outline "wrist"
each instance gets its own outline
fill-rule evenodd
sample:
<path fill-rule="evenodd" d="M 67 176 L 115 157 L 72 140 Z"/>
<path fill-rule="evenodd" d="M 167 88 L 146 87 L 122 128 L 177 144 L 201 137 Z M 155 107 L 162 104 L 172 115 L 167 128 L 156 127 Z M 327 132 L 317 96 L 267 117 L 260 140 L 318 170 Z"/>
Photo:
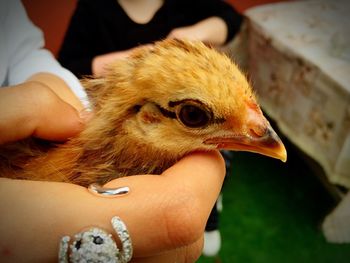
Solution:
<path fill-rule="evenodd" d="M 102 76 L 105 74 L 106 66 L 114 61 L 119 59 L 123 59 L 127 57 L 130 53 L 129 49 L 124 51 L 121 51 L 113 52 L 96 56 L 93 58 L 91 68 L 93 75 L 98 76 Z"/>
<path fill-rule="evenodd" d="M 198 34 L 199 38 L 205 43 L 210 44 L 217 46 L 223 45 L 225 43 L 227 36 L 228 31 L 227 26 L 225 22 L 222 18 L 214 16 L 201 21 L 194 25 Z"/>

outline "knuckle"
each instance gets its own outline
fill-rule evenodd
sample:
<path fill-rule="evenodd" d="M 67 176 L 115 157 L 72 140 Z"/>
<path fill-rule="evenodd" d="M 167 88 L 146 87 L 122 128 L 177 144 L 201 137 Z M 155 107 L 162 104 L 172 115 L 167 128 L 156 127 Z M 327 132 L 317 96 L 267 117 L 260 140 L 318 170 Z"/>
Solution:
<path fill-rule="evenodd" d="M 202 237 L 202 238 L 193 244 L 191 246 L 187 247 L 185 255 L 184 262 L 197 262 L 202 253 L 204 243 L 203 236 Z"/>
<path fill-rule="evenodd" d="M 205 220 L 200 212 L 199 201 L 194 195 L 191 191 L 182 189 L 176 194 L 176 198 L 173 198 L 166 201 L 165 209 L 164 207 L 163 212 L 163 216 L 165 224 L 165 228 L 167 239 L 172 247 L 186 246 L 193 243 L 199 239 L 203 233 L 205 224 Z"/>
<path fill-rule="evenodd" d="M 58 97 L 56 96 L 52 90 L 43 84 L 39 82 L 37 82 L 33 85 L 35 85 L 32 90 L 33 93 L 36 99 L 35 103 L 39 106 L 44 109 L 45 107 L 47 108 L 53 105 L 58 102 L 57 101 Z"/>
<path fill-rule="evenodd" d="M 183 247 L 177 250 L 178 251 L 176 259 L 176 262 L 190 263 L 197 262 L 202 253 L 204 241 L 203 240 L 203 234 L 202 237 L 194 243 L 190 245 L 186 246 Z"/>

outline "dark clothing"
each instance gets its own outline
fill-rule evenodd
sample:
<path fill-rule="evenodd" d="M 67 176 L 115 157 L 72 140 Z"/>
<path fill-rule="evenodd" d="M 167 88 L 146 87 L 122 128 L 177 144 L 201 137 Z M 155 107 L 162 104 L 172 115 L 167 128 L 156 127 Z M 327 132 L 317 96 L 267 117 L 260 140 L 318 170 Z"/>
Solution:
<path fill-rule="evenodd" d="M 62 65 L 70 70 L 79 77 L 92 74 L 91 67 L 92 60 L 95 56 L 112 52 L 126 50 L 137 46 L 141 44 L 146 44 L 166 38 L 172 29 L 180 27 L 192 25 L 202 20 L 212 16 L 217 16 L 223 19 L 227 25 L 228 29 L 227 41 L 231 40 L 235 34 L 239 30 L 242 18 L 230 5 L 221 0 L 165 0 L 162 6 L 148 23 L 144 24 L 139 24 L 130 19 L 121 6 L 119 5 L 117 0 L 80 0 L 72 18 L 61 49 L 58 58 Z"/>

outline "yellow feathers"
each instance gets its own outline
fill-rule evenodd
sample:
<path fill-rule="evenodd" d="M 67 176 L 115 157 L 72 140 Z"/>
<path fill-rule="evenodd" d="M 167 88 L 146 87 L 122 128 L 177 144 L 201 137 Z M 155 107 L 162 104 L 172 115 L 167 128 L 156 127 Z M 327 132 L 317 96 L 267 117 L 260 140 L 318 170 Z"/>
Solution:
<path fill-rule="evenodd" d="M 28 160 L 20 173 L 20 177 L 44 180 L 68 181 L 84 185 L 94 182 L 103 183 L 120 176 L 149 173 L 160 173 L 186 154 L 193 151 L 220 149 L 243 150 L 256 152 L 284 160 L 286 156 L 284 146 L 263 116 L 247 80 L 237 67 L 228 57 L 201 43 L 176 40 L 157 41 L 153 47 L 139 48 L 126 60 L 120 60 L 110 65 L 106 78 L 87 79 L 83 81 L 94 109 L 94 116 L 82 133 L 63 144 Z"/>

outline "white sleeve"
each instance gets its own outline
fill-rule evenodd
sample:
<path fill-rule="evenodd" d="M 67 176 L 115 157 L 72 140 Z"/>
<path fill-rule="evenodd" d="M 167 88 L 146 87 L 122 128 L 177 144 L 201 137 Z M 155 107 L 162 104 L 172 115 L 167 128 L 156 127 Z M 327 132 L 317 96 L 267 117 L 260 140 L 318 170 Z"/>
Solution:
<path fill-rule="evenodd" d="M 5 10 L 7 9 L 6 19 L 4 21 L 4 34 L 7 48 L 8 58 L 8 85 L 15 85 L 23 82 L 33 75 L 40 72 L 46 72 L 51 73 L 63 79 L 79 99 L 80 99 L 86 108 L 88 105 L 88 101 L 87 96 L 82 86 L 77 78 L 69 71 L 62 67 L 48 50 L 44 49 L 44 39 L 42 31 L 31 22 L 28 17 L 22 4 L 19 0 L 11 0 L 7 1 L 0 1 L 6 3 L 0 4 L 2 9 L 5 4 Z"/>

